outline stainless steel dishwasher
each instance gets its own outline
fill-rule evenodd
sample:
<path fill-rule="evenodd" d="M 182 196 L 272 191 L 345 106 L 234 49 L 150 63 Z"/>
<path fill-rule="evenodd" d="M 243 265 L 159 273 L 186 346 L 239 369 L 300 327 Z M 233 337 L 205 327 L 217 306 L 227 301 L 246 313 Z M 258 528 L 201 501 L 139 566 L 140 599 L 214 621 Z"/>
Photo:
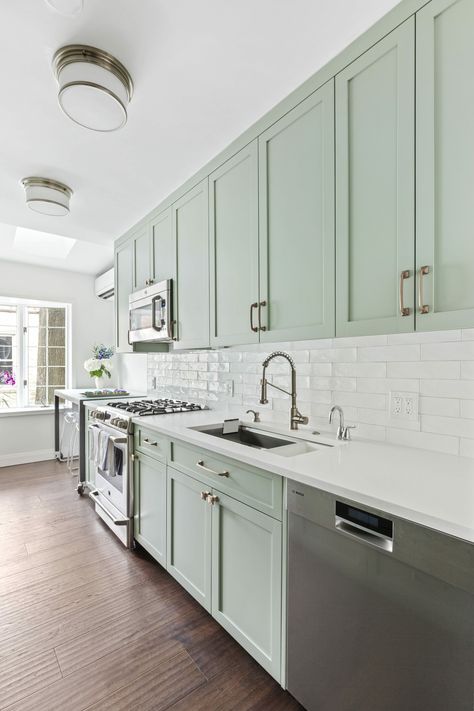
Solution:
<path fill-rule="evenodd" d="M 472 544 L 295 482 L 288 480 L 288 563 L 287 686 L 291 694 L 309 711 L 473 711 L 474 642 L 473 637 L 474 548 Z"/>

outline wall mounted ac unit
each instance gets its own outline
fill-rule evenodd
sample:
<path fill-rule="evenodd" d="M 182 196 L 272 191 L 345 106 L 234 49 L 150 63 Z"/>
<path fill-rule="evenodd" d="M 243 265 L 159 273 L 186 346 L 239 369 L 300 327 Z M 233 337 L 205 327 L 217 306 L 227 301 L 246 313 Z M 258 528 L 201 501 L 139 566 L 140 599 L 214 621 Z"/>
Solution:
<path fill-rule="evenodd" d="M 113 299 L 114 295 L 114 268 L 112 268 L 97 277 L 95 281 L 95 293 L 97 297 L 106 300 Z"/>

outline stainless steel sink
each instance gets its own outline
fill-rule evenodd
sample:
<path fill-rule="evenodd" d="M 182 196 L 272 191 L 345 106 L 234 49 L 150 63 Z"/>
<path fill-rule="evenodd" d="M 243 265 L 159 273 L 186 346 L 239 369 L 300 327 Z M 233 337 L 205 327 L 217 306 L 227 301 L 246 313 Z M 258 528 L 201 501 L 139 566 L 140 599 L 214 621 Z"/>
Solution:
<path fill-rule="evenodd" d="M 237 432 L 228 434 L 223 434 L 223 427 L 220 423 L 214 425 L 198 426 L 190 428 L 208 435 L 254 448 L 258 449 L 271 450 L 277 455 L 285 457 L 292 457 L 319 451 L 326 447 L 331 447 L 334 445 L 328 443 L 316 441 L 311 441 L 305 440 L 300 437 L 293 439 L 289 439 L 280 434 L 246 426 L 241 424 Z"/>
<path fill-rule="evenodd" d="M 262 449 L 273 449 L 294 444 L 293 440 L 288 440 L 280 437 L 267 434 L 255 429 L 240 425 L 237 432 L 228 434 L 223 434 L 223 426 L 198 427 L 192 428 L 206 434 L 226 440 L 245 445 L 250 447 Z"/>

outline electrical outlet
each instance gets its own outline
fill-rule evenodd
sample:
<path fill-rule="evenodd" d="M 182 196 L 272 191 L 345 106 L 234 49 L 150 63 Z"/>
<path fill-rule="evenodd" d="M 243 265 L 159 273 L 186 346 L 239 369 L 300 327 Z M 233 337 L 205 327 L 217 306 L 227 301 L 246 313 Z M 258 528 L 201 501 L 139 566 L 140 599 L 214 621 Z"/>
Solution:
<path fill-rule="evenodd" d="M 413 422 L 418 421 L 419 413 L 419 397 L 418 393 L 398 392 L 390 392 L 389 409 L 390 417 L 397 420 L 409 421 Z"/>

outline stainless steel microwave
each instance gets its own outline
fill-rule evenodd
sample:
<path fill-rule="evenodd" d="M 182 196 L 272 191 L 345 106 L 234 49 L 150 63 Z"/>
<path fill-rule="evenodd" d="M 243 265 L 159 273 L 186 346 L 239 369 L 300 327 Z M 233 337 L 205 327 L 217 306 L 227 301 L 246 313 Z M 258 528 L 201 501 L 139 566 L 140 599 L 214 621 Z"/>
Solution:
<path fill-rule="evenodd" d="M 141 342 L 171 342 L 173 338 L 172 293 L 172 279 L 154 284 L 134 293 L 129 295 L 129 325 L 128 338 L 130 344 Z"/>

